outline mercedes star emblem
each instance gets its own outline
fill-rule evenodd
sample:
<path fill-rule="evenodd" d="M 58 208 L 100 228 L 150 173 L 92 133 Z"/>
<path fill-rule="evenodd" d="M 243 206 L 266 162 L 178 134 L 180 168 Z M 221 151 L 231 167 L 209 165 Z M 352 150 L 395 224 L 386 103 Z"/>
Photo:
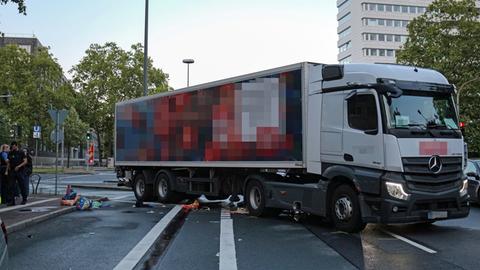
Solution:
<path fill-rule="evenodd" d="M 440 157 L 436 155 L 434 155 L 429 159 L 428 166 L 429 170 L 434 173 L 439 173 L 441 170 L 442 169 L 442 165 Z"/>

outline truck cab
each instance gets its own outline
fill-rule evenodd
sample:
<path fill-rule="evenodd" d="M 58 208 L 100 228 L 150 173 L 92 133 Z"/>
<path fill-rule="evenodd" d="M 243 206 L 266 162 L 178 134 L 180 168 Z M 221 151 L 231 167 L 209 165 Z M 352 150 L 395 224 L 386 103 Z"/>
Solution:
<path fill-rule="evenodd" d="M 324 180 L 319 182 L 320 190 L 324 190 L 325 208 L 320 210 L 321 214 L 330 215 L 337 226 L 346 230 L 361 229 L 366 222 L 385 223 L 431 223 L 439 219 L 467 217 L 469 210 L 467 180 L 463 173 L 465 162 L 464 144 L 453 99 L 454 89 L 443 75 L 433 70 L 397 65 L 369 64 L 336 65 L 312 66 L 308 92 L 308 127 L 307 172 L 321 175 Z M 342 185 L 349 187 L 343 194 L 335 195 L 335 190 Z M 355 216 L 359 209 L 362 217 Z"/>

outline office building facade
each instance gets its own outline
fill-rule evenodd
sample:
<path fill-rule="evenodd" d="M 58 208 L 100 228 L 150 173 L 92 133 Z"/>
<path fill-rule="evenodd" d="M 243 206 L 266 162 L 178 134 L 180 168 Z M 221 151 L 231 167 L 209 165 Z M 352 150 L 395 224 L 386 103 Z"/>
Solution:
<path fill-rule="evenodd" d="M 426 7 L 434 0 L 337 0 L 337 4 L 338 12 L 337 16 L 338 24 L 337 30 L 338 36 L 338 53 L 337 60 L 341 63 L 395 63 L 397 52 L 407 39 L 408 33 L 407 29 L 408 23 L 416 17 L 426 12 Z M 480 1 L 477 1 L 477 6 L 480 6 Z"/>

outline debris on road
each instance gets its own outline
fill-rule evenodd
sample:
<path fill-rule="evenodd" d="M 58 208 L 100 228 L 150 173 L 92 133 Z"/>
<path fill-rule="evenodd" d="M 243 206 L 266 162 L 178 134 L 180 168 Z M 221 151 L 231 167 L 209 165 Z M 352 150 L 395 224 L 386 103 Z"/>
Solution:
<path fill-rule="evenodd" d="M 195 200 L 193 203 L 189 204 L 184 204 L 182 207 L 182 209 L 186 212 L 187 212 L 191 210 L 197 210 L 200 206 L 200 204 L 198 200 Z"/>

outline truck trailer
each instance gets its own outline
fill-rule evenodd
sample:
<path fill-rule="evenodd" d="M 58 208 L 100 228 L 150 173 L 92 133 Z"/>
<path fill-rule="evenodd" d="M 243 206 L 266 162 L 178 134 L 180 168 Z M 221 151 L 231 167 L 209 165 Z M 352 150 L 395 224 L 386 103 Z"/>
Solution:
<path fill-rule="evenodd" d="M 469 213 L 467 180 L 463 173 L 466 155 L 466 149 L 458 120 L 458 114 L 453 98 L 455 89 L 442 74 L 433 70 L 408 66 L 381 64 L 355 64 L 333 65 L 305 62 L 121 102 L 115 106 L 115 166 L 119 180 L 131 186 L 138 201 L 156 200 L 174 203 L 186 198 L 195 198 L 202 194 L 211 199 L 224 199 L 231 195 L 242 194 L 250 214 L 255 216 L 270 215 L 285 209 L 327 217 L 338 230 L 353 232 L 361 231 L 367 223 L 432 223 L 437 220 L 467 217 Z"/>

